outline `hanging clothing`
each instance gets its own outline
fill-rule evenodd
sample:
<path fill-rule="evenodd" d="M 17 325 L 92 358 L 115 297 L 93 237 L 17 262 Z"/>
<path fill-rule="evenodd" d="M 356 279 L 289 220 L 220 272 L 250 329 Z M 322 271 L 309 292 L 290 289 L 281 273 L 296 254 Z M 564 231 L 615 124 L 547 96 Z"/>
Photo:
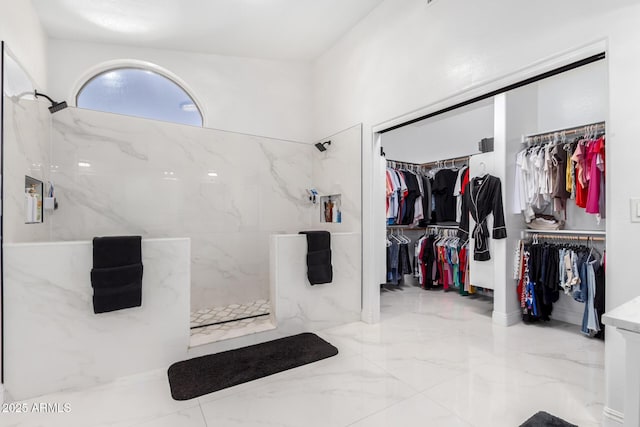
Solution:
<path fill-rule="evenodd" d="M 405 208 L 402 214 L 402 218 L 398 224 L 407 225 L 412 224 L 414 220 L 416 201 L 420 196 L 420 189 L 416 175 L 408 171 L 401 171 L 405 179 L 407 190 L 404 200 L 404 204 Z"/>
<path fill-rule="evenodd" d="M 540 320 L 546 321 L 550 319 L 553 312 L 553 304 L 559 300 L 561 292 L 572 297 L 575 301 L 584 304 L 581 332 L 592 337 L 603 337 L 601 318 L 604 307 L 605 286 L 604 281 L 604 265 L 598 261 L 599 255 L 595 248 L 559 243 L 530 243 L 522 241 L 519 244 L 519 259 L 515 260 L 518 265 L 517 292 L 523 316 L 523 320 L 528 323 Z"/>
<path fill-rule="evenodd" d="M 437 223 L 448 222 L 456 222 L 456 199 L 454 195 L 454 189 L 457 177 L 458 176 L 457 171 L 450 169 L 441 169 L 435 174 L 434 181 L 432 188 L 432 193 L 435 197 L 435 220 Z"/>
<path fill-rule="evenodd" d="M 458 172 L 458 174 L 454 188 L 454 192 L 453 194 L 456 198 L 456 222 L 459 223 L 461 219 L 462 213 L 462 196 L 469 179 L 468 166 L 463 166 Z"/>
<path fill-rule="evenodd" d="M 596 333 L 595 337 L 597 338 L 604 339 L 604 332 L 605 326 L 602 322 L 602 316 L 605 311 L 605 267 L 603 262 L 595 272 L 596 293 L 594 299 L 594 307 L 596 311 L 598 324 L 599 324 L 601 329 Z"/>
<path fill-rule="evenodd" d="M 452 234 L 456 231 L 451 229 L 435 231 L 431 229 L 416 242 L 415 249 L 419 272 L 417 276 L 422 289 L 430 289 L 441 286 L 445 291 L 455 286 L 461 295 L 469 295 L 469 288 L 464 285 L 468 280 L 468 248 L 466 244 L 461 244 L 460 239 Z"/>
<path fill-rule="evenodd" d="M 576 149 L 571 158 L 575 165 L 575 172 L 576 176 L 575 180 L 576 188 L 576 196 L 575 201 L 577 206 L 584 208 L 586 208 L 586 205 L 588 193 L 588 183 L 586 177 L 586 152 L 585 141 L 581 139 L 576 146 Z"/>
<path fill-rule="evenodd" d="M 586 212 L 594 214 L 600 214 L 601 177 L 604 169 L 604 162 L 601 156 L 601 151 L 604 152 L 604 137 L 590 143 L 587 148 L 587 161 L 590 165 L 587 178 L 589 184 L 587 193 Z M 598 159 L 602 159 L 601 163 Z"/>
<path fill-rule="evenodd" d="M 386 218 L 388 226 L 396 224 L 403 225 L 423 226 L 428 224 L 432 215 L 431 196 L 431 184 L 428 178 L 414 170 L 399 169 L 393 168 L 388 166 L 386 170 L 386 180 L 385 184 L 386 202 Z M 387 164 L 393 164 L 392 160 Z"/>
<path fill-rule="evenodd" d="M 553 166 L 552 168 L 555 179 L 552 194 L 554 202 L 554 211 L 559 212 L 564 212 L 566 218 L 566 204 L 571 195 L 566 189 L 567 153 L 561 145 L 556 145 L 552 151 L 552 160 Z"/>
<path fill-rule="evenodd" d="M 484 176 L 471 179 L 463 197 L 463 212 L 457 237 L 466 242 L 469 238 L 469 214 L 473 218 L 476 224 L 472 232 L 475 246 L 474 251 L 474 260 L 485 261 L 490 259 L 489 244 L 489 229 L 487 223 L 487 216 L 493 212 L 493 239 L 507 238 L 501 191 L 501 182 L 499 178 L 488 174 Z"/>
<path fill-rule="evenodd" d="M 419 222 L 419 226 L 425 226 L 430 223 L 433 215 L 432 212 L 432 196 L 431 181 L 428 177 L 424 176 L 419 176 L 422 181 L 423 193 L 421 200 L 422 205 L 423 209 L 423 219 Z"/>
<path fill-rule="evenodd" d="M 515 190 L 512 212 L 523 214 L 526 222 L 531 223 L 537 215 L 545 214 L 552 200 L 552 214 L 566 217 L 567 200 L 573 199 L 578 207 L 584 208 L 587 213 L 596 215 L 599 221 L 605 214 L 604 202 L 605 174 L 605 136 L 599 138 L 585 137 L 570 143 L 555 142 L 525 148 L 516 155 L 514 180 Z"/>
<path fill-rule="evenodd" d="M 398 242 L 392 242 L 388 248 L 387 253 L 387 282 L 393 284 L 398 284 L 400 280 L 399 268 L 399 255 L 400 251 Z"/>
<path fill-rule="evenodd" d="M 412 274 L 412 268 L 409 253 L 409 248 L 407 243 L 391 240 L 387 249 L 387 283 L 397 285 L 403 283 L 404 279 L 404 275 Z"/>

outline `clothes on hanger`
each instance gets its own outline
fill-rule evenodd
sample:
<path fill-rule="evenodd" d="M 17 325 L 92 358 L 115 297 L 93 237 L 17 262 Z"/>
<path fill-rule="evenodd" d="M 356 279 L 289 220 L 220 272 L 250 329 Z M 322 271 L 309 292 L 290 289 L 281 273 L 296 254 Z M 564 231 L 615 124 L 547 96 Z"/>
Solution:
<path fill-rule="evenodd" d="M 603 258 L 595 248 L 567 243 L 555 243 L 539 242 L 535 238 L 533 242 L 520 240 L 516 256 L 517 291 L 524 321 L 528 323 L 541 320 L 546 321 L 550 320 L 554 305 L 563 293 L 584 305 L 581 333 L 593 337 L 604 338 L 604 326 L 601 322 L 605 301 L 605 279 Z"/>
<path fill-rule="evenodd" d="M 474 260 L 485 261 L 490 259 L 489 244 L 489 228 L 487 222 L 489 214 L 493 213 L 493 231 L 492 235 L 494 239 L 507 238 L 504 215 L 500 179 L 488 174 L 481 177 L 476 177 L 470 180 L 463 196 L 462 207 L 462 216 L 458 233 L 461 240 L 465 241 L 469 240 L 469 215 L 477 222 L 470 236 L 474 239 Z"/>
<path fill-rule="evenodd" d="M 581 137 L 572 142 L 556 141 L 523 149 L 516 155 L 515 174 L 515 192 L 513 212 L 523 214 L 527 223 L 533 220 L 535 216 L 549 209 L 558 215 L 566 217 L 566 201 L 572 199 L 578 207 L 584 208 L 586 212 L 604 219 L 605 211 L 604 207 L 605 155 L 605 137 L 591 134 Z"/>
<path fill-rule="evenodd" d="M 453 195 L 456 196 L 456 222 L 460 224 L 462 213 L 462 197 L 466 189 L 466 187 L 469 181 L 469 168 L 465 165 L 459 170 L 456 182 L 454 187 L 454 191 Z"/>
<path fill-rule="evenodd" d="M 460 239 L 456 237 L 453 230 L 437 230 L 431 229 L 415 243 L 416 262 L 417 266 L 416 270 L 419 283 L 423 289 L 432 289 L 441 286 L 446 291 L 453 287 L 458 288 L 461 295 L 468 295 L 474 291 L 470 286 L 468 280 L 468 269 L 467 244 L 461 244 Z"/>
<path fill-rule="evenodd" d="M 412 269 L 409 251 L 409 246 L 410 240 L 403 236 L 397 236 L 391 233 L 387 237 L 387 262 L 387 283 L 398 285 L 404 283 L 404 275 L 408 274 L 412 274 Z"/>
<path fill-rule="evenodd" d="M 432 187 L 432 192 L 435 197 L 435 219 L 436 223 L 449 222 L 456 222 L 456 198 L 454 194 L 455 190 L 455 186 L 458 176 L 458 171 L 451 169 L 440 169 L 435 175 Z"/>
<path fill-rule="evenodd" d="M 416 172 L 406 169 L 395 169 L 387 166 L 386 175 L 386 213 L 387 223 L 390 225 L 398 224 L 403 225 L 416 225 L 425 218 L 425 214 L 430 218 L 431 212 L 423 202 L 423 197 L 429 197 L 430 185 L 425 185 L 424 177 Z"/>
<path fill-rule="evenodd" d="M 431 223 L 458 222 L 461 215 L 461 200 L 468 181 L 468 169 L 465 165 L 461 168 L 436 168 L 429 170 L 422 169 L 417 165 L 405 165 L 388 160 L 388 166 L 386 170 L 386 216 L 388 225 L 410 225 L 424 227 Z"/>

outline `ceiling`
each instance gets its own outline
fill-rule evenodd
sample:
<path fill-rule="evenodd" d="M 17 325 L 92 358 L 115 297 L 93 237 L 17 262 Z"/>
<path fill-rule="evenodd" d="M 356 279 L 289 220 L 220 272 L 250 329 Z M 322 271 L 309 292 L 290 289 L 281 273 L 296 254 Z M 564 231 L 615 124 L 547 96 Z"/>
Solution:
<path fill-rule="evenodd" d="M 319 56 L 379 4 L 384 0 L 127 0 L 32 0 L 39 16 L 49 37 L 94 42 L 250 57 L 292 60 L 310 60 Z"/>

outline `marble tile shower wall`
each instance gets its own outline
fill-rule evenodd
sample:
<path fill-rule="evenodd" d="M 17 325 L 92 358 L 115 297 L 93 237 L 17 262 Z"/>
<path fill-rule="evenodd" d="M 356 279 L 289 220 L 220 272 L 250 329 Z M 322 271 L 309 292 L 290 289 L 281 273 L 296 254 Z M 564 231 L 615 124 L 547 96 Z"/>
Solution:
<path fill-rule="evenodd" d="M 4 222 L 4 243 L 17 243 L 41 241 L 48 241 L 50 236 L 50 222 L 46 221 L 40 224 L 25 224 L 24 190 L 25 174 L 45 182 L 49 179 L 51 123 L 51 116 L 45 103 L 27 99 L 19 99 L 15 97 L 9 97 L 4 95 L 4 187 L 5 191 Z"/>
<path fill-rule="evenodd" d="M 191 310 L 269 298 L 269 235 L 275 233 L 294 233 L 311 225 L 314 211 L 305 198 L 305 189 L 311 187 L 313 146 L 266 138 L 140 119 L 70 108 L 53 116 L 52 137 L 52 177 L 55 182 L 60 207 L 53 216 L 52 239 L 57 240 L 82 240 L 101 235 L 140 234 L 146 237 L 190 237 L 192 241 L 192 281 Z"/>
<path fill-rule="evenodd" d="M 322 223 L 323 228 L 332 232 L 348 232 L 361 233 L 361 157 L 362 125 L 359 124 L 321 141 L 332 140 L 331 144 L 325 152 L 314 151 L 314 158 L 312 180 L 320 194 L 326 195 L 341 194 L 342 224 Z M 320 213 L 319 209 L 314 212 L 315 220 L 319 220 Z"/>

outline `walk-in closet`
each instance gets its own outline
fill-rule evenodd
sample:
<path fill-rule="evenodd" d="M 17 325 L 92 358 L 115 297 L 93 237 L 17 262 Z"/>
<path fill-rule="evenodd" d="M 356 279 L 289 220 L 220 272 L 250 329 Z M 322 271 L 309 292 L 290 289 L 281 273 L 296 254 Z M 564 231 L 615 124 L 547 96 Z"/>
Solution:
<path fill-rule="evenodd" d="M 601 320 L 605 300 L 606 220 L 606 143 L 608 96 L 606 59 L 602 56 L 547 76 L 442 112 L 415 119 L 380 133 L 385 205 L 385 248 L 378 248 L 378 256 L 386 260 L 380 274 L 381 292 L 401 291 L 406 286 L 420 287 L 426 292 L 449 292 L 452 298 L 474 298 L 481 304 L 493 305 L 493 323 L 508 325 L 520 322 L 553 326 L 563 322 L 579 326 L 576 330 L 590 337 L 605 337 Z"/>

